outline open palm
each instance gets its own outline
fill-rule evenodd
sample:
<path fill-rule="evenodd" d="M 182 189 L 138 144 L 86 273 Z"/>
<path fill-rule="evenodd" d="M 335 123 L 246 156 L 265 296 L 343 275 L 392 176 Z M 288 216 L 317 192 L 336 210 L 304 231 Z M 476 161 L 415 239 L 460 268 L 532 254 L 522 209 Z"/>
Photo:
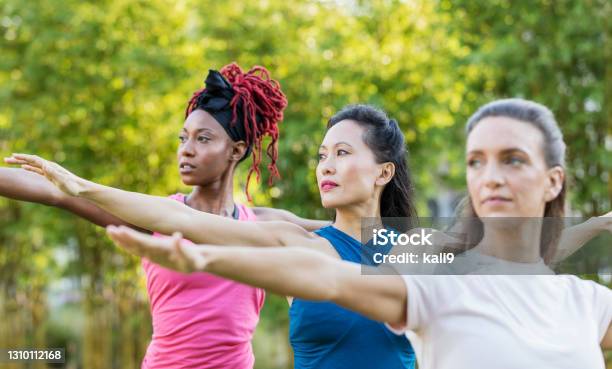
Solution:
<path fill-rule="evenodd" d="M 191 272 L 204 270 L 207 262 L 201 251 L 205 246 L 189 245 L 182 242 L 182 235 L 177 232 L 171 238 L 165 237 L 156 237 L 140 232 L 134 230 L 128 227 L 122 226 L 119 227 L 111 226 L 107 228 L 107 233 L 115 243 L 131 253 L 148 259 L 156 263 L 165 267 L 183 272 Z"/>
<path fill-rule="evenodd" d="M 20 165 L 24 169 L 36 173 L 45 177 L 55 185 L 62 191 L 68 195 L 77 196 L 81 193 L 83 189 L 82 184 L 84 180 L 64 168 L 57 163 L 46 160 L 35 155 L 21 154 L 14 153 L 11 157 L 5 158 L 4 161 L 9 164 Z"/>

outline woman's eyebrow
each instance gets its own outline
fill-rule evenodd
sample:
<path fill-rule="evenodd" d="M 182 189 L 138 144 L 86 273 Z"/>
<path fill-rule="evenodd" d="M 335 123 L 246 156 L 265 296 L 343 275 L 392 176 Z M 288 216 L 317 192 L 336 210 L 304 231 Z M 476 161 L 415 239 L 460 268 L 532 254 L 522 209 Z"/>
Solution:
<path fill-rule="evenodd" d="M 199 128 L 195 130 L 195 133 L 206 132 L 214 135 L 214 131 L 208 128 Z M 190 132 L 185 128 L 183 126 L 182 130 L 183 132 L 188 133 Z"/>
<path fill-rule="evenodd" d="M 336 147 L 343 144 L 349 146 L 349 147 L 353 147 L 352 145 L 347 142 L 343 141 L 341 141 L 336 143 L 332 146 L 335 147 Z M 326 147 L 323 143 L 322 145 L 321 143 L 320 148 L 326 148 Z"/>
<path fill-rule="evenodd" d="M 510 147 L 512 148 L 508 148 L 501 150 L 500 154 L 504 155 L 512 153 L 517 152 L 523 153 L 527 155 L 528 153 L 524 150 L 520 148 L 516 147 Z M 483 154 L 484 151 L 480 149 L 476 149 L 467 152 L 466 155 L 472 155 Z"/>
<path fill-rule="evenodd" d="M 513 153 L 517 152 L 522 153 L 528 155 L 528 153 L 524 150 L 520 148 L 516 147 L 511 147 L 513 148 L 508 148 L 501 151 L 501 154 L 504 155 Z"/>
<path fill-rule="evenodd" d="M 341 141 L 337 143 L 334 146 L 336 147 L 342 144 L 346 145 L 350 147 L 352 147 L 352 145 L 347 142 L 343 141 Z"/>
<path fill-rule="evenodd" d="M 353 146 L 347 142 L 343 141 L 341 141 L 336 143 L 331 147 L 336 147 L 340 145 L 345 145 L 350 147 L 353 148 Z M 325 144 L 321 144 L 319 148 L 320 149 L 327 149 L 327 146 Z"/>

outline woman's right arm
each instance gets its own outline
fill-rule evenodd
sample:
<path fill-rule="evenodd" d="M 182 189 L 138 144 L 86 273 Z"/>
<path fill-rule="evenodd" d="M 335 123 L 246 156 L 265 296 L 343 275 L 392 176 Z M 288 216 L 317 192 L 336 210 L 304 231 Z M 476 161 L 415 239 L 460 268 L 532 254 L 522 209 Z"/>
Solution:
<path fill-rule="evenodd" d="M 8 168 L 0 167 L 0 196 L 22 201 L 31 202 L 64 209 L 93 223 L 102 227 L 110 225 L 130 225 L 87 200 L 80 198 L 67 195 L 42 176 L 22 169 Z"/>
<path fill-rule="evenodd" d="M 134 254 L 146 257 L 161 265 L 184 272 L 203 271 L 243 283 L 262 288 L 281 295 L 292 296 L 309 300 L 328 300 L 376 320 L 396 325 L 406 325 L 407 293 L 403 279 L 398 275 L 364 275 L 361 264 L 342 261 L 320 252 L 301 247 L 281 248 L 224 247 L 181 244 L 182 235 L 177 233 L 171 238 L 157 238 L 123 227 L 109 227 L 108 235 L 118 244 Z"/>

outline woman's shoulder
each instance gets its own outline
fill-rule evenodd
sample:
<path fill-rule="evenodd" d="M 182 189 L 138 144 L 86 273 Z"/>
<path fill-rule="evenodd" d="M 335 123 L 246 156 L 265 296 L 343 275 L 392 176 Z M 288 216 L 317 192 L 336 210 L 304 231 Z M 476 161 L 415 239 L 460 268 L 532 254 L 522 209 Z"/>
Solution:
<path fill-rule="evenodd" d="M 559 275 L 555 277 L 559 277 L 562 278 L 564 282 L 570 288 L 574 290 L 578 293 L 585 294 L 589 294 L 594 296 L 600 296 L 609 300 L 612 305 L 612 290 L 607 286 L 592 280 L 584 279 L 574 275 Z"/>

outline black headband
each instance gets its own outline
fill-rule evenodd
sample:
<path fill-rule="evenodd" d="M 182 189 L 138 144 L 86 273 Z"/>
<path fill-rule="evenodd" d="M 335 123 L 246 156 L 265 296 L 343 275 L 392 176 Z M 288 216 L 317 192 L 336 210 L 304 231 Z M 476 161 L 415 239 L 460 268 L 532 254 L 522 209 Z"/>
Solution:
<path fill-rule="evenodd" d="M 235 93 L 230 83 L 217 71 L 210 69 L 205 81 L 205 89 L 198 98 L 196 104 L 196 108 L 203 109 L 213 116 L 217 121 L 225 130 L 233 141 L 243 141 L 248 142 L 246 132 L 244 126 L 244 116 L 242 106 L 242 101 L 238 101 L 236 109 L 236 119 L 233 125 L 232 120 L 234 112 L 231 102 Z"/>

